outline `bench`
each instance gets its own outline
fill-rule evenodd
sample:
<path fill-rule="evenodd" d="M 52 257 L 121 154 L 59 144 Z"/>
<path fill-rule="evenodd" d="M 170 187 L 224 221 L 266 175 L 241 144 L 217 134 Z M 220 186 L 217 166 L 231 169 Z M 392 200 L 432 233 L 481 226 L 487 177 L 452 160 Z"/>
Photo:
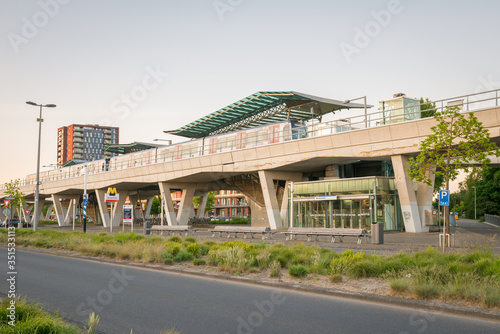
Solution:
<path fill-rule="evenodd" d="M 158 225 L 153 225 L 150 230 L 151 232 L 155 231 L 160 232 L 163 236 L 163 232 L 167 232 L 169 236 L 171 233 L 174 234 L 178 232 L 180 236 L 184 232 L 186 237 L 190 234 L 193 235 L 196 230 L 191 227 L 193 226 L 174 226 L 162 225 L 164 226 Z"/>
<path fill-rule="evenodd" d="M 287 240 L 296 240 L 296 235 L 307 235 L 309 243 L 314 235 L 317 242 L 320 235 L 321 236 L 330 236 L 332 243 L 336 241 L 336 238 L 339 238 L 339 242 L 343 242 L 343 237 L 350 236 L 354 236 L 358 238 L 357 244 L 361 244 L 363 237 L 367 243 L 367 239 L 372 237 L 365 229 L 355 229 L 333 228 L 289 228 L 287 232 L 284 232 Z"/>
<path fill-rule="evenodd" d="M 266 239 L 266 233 L 272 240 L 272 234 L 269 227 L 255 227 L 233 226 L 216 226 L 213 230 L 209 231 L 212 233 L 213 238 L 217 232 L 220 238 L 223 233 L 227 233 L 227 238 L 231 237 L 231 233 L 234 233 L 234 238 L 236 238 L 238 233 L 243 233 L 245 240 L 249 234 L 252 239 L 254 234 L 258 233 L 262 234 L 262 239 Z"/>

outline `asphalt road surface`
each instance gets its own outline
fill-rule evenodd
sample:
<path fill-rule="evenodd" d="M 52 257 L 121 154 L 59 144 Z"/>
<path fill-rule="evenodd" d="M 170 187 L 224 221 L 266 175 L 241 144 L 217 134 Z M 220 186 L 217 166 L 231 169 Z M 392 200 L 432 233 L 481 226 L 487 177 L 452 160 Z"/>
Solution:
<path fill-rule="evenodd" d="M 381 333 L 440 333 L 500 333 L 500 323 L 440 314 L 378 304 L 263 287 L 258 286 L 156 271 L 35 253 L 17 251 L 16 291 L 31 301 L 40 302 L 45 308 L 53 311 L 58 310 L 62 316 L 81 325 L 87 322 L 89 312 L 94 311 L 102 318 L 98 327 L 100 333 L 112 333 L 129 334 L 132 328 L 134 334 L 153 333 L 175 328 L 182 333 Z M 0 248 L 0 269 L 5 277 L 7 273 L 7 249 Z M 7 280 L 3 278 L 0 282 L 1 293 L 4 298 L 8 289 Z"/>

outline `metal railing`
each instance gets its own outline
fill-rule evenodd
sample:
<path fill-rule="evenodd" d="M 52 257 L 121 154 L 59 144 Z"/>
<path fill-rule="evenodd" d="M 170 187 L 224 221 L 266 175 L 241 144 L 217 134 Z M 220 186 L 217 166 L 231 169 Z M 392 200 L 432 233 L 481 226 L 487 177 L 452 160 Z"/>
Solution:
<path fill-rule="evenodd" d="M 424 105 L 435 105 L 432 110 L 440 112 L 451 106 L 458 106 L 462 112 L 466 112 L 499 106 L 500 89 L 465 95 L 439 100 L 409 105 L 399 108 L 384 110 L 366 114 L 367 120 L 365 120 L 365 114 L 341 118 L 327 122 L 311 122 L 303 127 L 282 130 L 262 135 L 259 131 L 251 132 L 251 129 L 247 129 L 246 137 L 237 137 L 235 133 L 230 137 L 226 134 L 219 134 L 214 142 L 211 138 L 199 139 L 160 147 L 156 149 L 141 151 L 111 159 L 109 164 L 106 168 L 102 167 L 103 160 L 86 163 L 88 167 L 88 175 L 93 175 L 155 164 L 235 151 L 269 145 L 280 144 L 290 141 L 301 140 L 368 128 L 372 127 L 412 121 L 421 119 L 421 114 L 430 110 L 416 111 L 411 110 Z M 83 164 L 59 169 L 42 172 L 40 178 L 41 186 L 45 183 L 83 176 L 80 172 L 83 168 Z M 21 186 L 36 185 L 36 175 L 32 174 L 21 180 Z M 5 185 L 0 185 L 0 189 L 5 189 Z"/>

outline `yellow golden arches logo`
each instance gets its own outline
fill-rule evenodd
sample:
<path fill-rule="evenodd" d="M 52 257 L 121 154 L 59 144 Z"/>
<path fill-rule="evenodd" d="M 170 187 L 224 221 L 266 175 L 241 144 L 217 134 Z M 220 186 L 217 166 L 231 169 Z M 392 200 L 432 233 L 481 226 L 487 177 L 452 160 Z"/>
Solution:
<path fill-rule="evenodd" d="M 109 187 L 107 193 L 110 195 L 116 195 L 117 193 L 116 188 L 112 187 Z"/>

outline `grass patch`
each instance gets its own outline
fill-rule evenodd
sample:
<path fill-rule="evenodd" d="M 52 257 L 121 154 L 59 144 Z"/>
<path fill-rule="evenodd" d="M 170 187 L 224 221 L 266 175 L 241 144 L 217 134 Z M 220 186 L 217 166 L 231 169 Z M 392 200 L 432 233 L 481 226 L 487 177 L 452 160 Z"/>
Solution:
<path fill-rule="evenodd" d="M 291 276 L 298 277 L 303 277 L 307 276 L 308 272 L 307 268 L 301 265 L 294 265 L 290 266 L 288 271 Z"/>
<path fill-rule="evenodd" d="M 51 314 L 43 310 L 36 304 L 28 304 L 25 299 L 15 299 L 16 315 L 16 319 L 15 326 L 9 325 L 9 310 L 7 309 L 10 305 L 10 299 L 2 300 L 0 304 L 0 332 L 5 334 L 12 333 L 47 333 L 76 334 L 82 332 L 76 327 L 66 323 L 59 317 Z"/>

